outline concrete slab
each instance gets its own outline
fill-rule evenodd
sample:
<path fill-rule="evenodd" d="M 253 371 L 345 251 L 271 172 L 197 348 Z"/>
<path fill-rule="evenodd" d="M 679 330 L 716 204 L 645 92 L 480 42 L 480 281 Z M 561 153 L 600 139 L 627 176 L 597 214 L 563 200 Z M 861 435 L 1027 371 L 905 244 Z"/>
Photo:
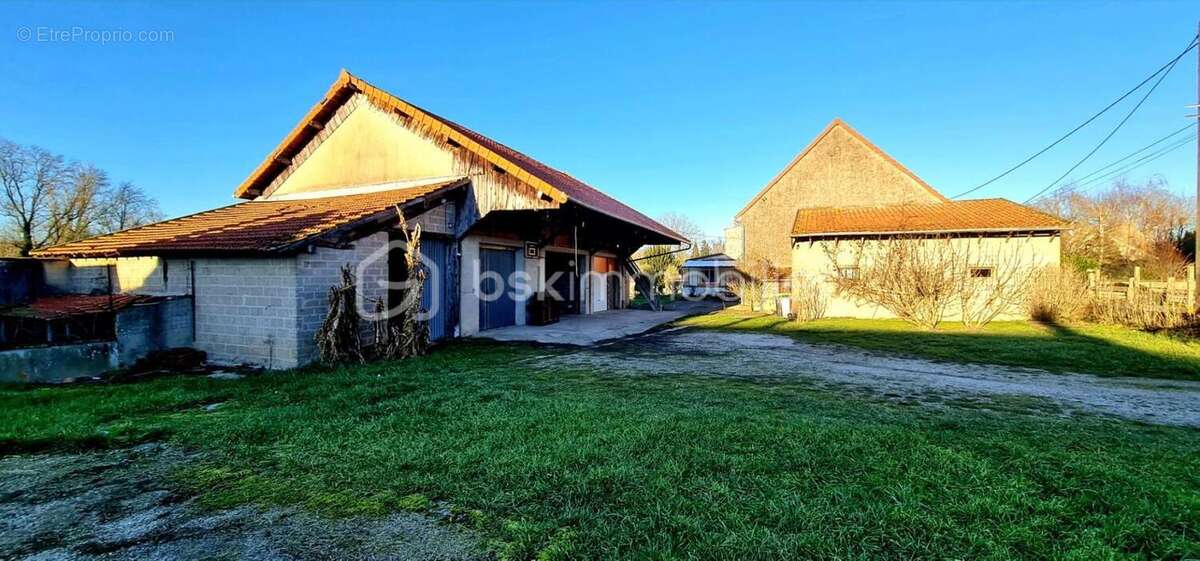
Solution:
<path fill-rule="evenodd" d="M 670 309 L 657 312 L 646 310 L 627 309 L 605 311 L 587 315 L 564 315 L 558 323 L 544 326 L 513 326 L 488 330 L 478 333 L 477 338 L 505 341 L 531 342 L 580 346 L 591 346 L 603 341 L 622 338 L 643 333 L 661 325 L 686 316 L 710 312 L 721 309 L 721 303 L 707 302 L 676 302 Z"/>

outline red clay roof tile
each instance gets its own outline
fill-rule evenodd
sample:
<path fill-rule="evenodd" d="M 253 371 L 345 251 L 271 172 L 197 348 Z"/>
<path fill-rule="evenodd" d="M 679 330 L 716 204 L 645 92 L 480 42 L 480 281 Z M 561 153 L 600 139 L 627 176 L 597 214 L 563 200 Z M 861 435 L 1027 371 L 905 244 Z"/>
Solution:
<path fill-rule="evenodd" d="M 68 295 L 48 296 L 37 298 L 27 304 L 0 309 L 0 316 L 52 320 L 70 317 L 116 311 L 138 303 L 154 301 L 157 297 L 124 294 L 104 295 L 90 295 L 70 294 Z"/>
<path fill-rule="evenodd" d="M 937 203 L 869 207 L 822 208 L 802 209 L 797 212 L 792 230 L 792 237 L 835 235 L 898 233 L 947 233 L 1005 231 L 1054 231 L 1066 228 L 1065 222 L 1046 213 L 1003 199 L 982 199 Z"/>
<path fill-rule="evenodd" d="M 34 257 L 105 257 L 191 253 L 277 253 L 295 250 L 303 243 L 343 226 L 394 211 L 395 207 L 427 195 L 464 184 L 464 179 L 454 179 L 421 186 L 360 194 L 289 200 L 255 200 L 106 235 L 35 251 Z"/>

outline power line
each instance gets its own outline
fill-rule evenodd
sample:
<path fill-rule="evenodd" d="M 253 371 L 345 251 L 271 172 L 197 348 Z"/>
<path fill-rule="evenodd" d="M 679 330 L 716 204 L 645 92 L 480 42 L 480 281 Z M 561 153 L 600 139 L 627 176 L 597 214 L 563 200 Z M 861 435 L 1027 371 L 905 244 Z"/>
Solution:
<path fill-rule="evenodd" d="M 1113 162 L 1086 175 L 1076 179 L 1076 183 L 1084 182 L 1093 177 L 1163 142 L 1177 135 L 1182 132 L 1195 128 L 1194 124 L 1189 123 L 1167 135 L 1162 137 L 1147 145 Z"/>
<path fill-rule="evenodd" d="M 1182 147 L 1188 145 L 1198 137 L 1195 135 L 1191 135 L 1183 139 L 1167 146 L 1157 151 L 1147 155 L 1116 170 L 1087 182 L 1079 184 L 1081 188 L 1090 186 L 1100 182 L 1108 180 L 1138 168 Z"/>
<path fill-rule="evenodd" d="M 1187 48 L 1172 60 L 1161 67 L 1134 87 L 1073 129 L 1019 163 L 1013 166 L 996 176 L 972 188 L 951 197 L 953 200 L 981 189 L 1008 175 L 1056 146 L 1095 120 L 1144 86 L 1161 73 L 1173 66 L 1196 45 L 1197 37 L 1193 37 Z"/>
<path fill-rule="evenodd" d="M 1054 187 L 1076 169 L 1084 163 L 1110 140 L 1137 111 L 1162 82 L 1182 57 L 1192 50 L 1197 45 L 1197 36 L 1190 42 L 1188 47 L 1175 58 L 1159 76 L 1155 82 L 1146 93 L 1116 126 L 1089 152 L 1059 177 L 1024 202 L 1029 203 Z"/>

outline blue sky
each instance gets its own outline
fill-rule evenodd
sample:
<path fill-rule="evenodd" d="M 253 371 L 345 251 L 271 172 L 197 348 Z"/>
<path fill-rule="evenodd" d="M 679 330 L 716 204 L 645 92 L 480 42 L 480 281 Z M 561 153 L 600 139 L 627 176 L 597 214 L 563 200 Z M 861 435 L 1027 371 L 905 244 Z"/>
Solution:
<path fill-rule="evenodd" d="M 581 178 L 654 217 L 671 210 L 690 215 L 710 235 L 719 235 L 734 213 L 834 117 L 845 119 L 944 194 L 953 195 L 1000 172 L 1081 122 L 1183 49 L 1196 30 L 1199 3 L 924 3 L 441 2 L 404 4 L 0 3 L 0 138 L 40 146 L 107 169 L 115 180 L 131 180 L 156 196 L 169 216 L 231 203 L 232 191 L 321 95 L 343 67 L 393 93 L 477 130 Z M 1183 125 L 1197 94 L 1195 51 L 1184 60 L 1116 137 L 1079 171 L 1082 176 Z M 1122 115 L 1120 107 L 1051 153 L 972 196 L 1024 199 L 1052 181 L 1092 147 Z M 22 29 L 172 31 L 169 42 L 21 41 Z M 1195 191 L 1195 149 L 1184 147 L 1130 174 L 1134 181 L 1159 173 L 1181 194 Z"/>

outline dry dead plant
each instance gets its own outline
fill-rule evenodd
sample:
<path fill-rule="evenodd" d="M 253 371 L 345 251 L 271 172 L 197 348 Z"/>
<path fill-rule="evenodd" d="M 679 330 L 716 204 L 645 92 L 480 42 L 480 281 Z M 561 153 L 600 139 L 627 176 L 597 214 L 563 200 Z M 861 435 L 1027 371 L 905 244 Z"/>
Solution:
<path fill-rule="evenodd" d="M 829 298 L 818 281 L 812 276 L 800 274 L 793 279 L 792 300 L 792 308 L 798 321 L 810 321 L 824 318 L 828 308 Z"/>
<path fill-rule="evenodd" d="M 341 267 L 342 285 L 330 288 L 328 299 L 329 310 L 323 323 L 316 335 L 316 341 L 320 361 L 326 365 L 364 362 L 360 334 L 361 319 L 357 306 L 357 291 L 355 278 L 350 265 Z"/>
<path fill-rule="evenodd" d="M 1048 323 L 1069 322 L 1085 319 L 1094 298 L 1094 293 L 1089 289 L 1086 278 L 1073 269 L 1048 267 L 1038 271 L 1032 281 L 1028 299 L 1028 312 L 1031 319 Z"/>
<path fill-rule="evenodd" d="M 397 209 L 400 216 L 399 228 L 405 237 L 406 246 L 403 256 L 407 273 L 407 281 L 400 290 L 399 302 L 394 305 L 391 313 L 379 313 L 373 329 L 376 353 L 380 358 L 389 359 L 405 358 L 422 355 L 427 352 L 429 343 L 427 322 L 419 318 L 422 314 L 421 301 L 427 273 L 422 265 L 421 248 L 421 229 L 419 224 L 409 229 L 402 213 Z M 376 310 L 382 312 L 384 307 L 382 300 L 376 302 Z"/>
<path fill-rule="evenodd" d="M 1006 244 L 999 249 L 988 249 L 982 240 L 918 235 L 837 242 L 823 246 L 827 256 L 835 266 L 833 281 L 839 293 L 882 307 L 907 322 L 932 330 L 946 318 L 956 314 L 968 327 L 980 327 L 1005 314 L 1019 312 L 1027 300 L 1035 268 L 1021 247 Z M 842 258 L 844 246 L 848 246 L 849 262 Z"/>
<path fill-rule="evenodd" d="M 837 269 L 832 280 L 840 293 L 883 307 L 905 321 L 931 330 L 942 322 L 957 297 L 959 282 L 951 272 L 966 266 L 960 253 L 954 250 L 948 238 L 895 237 L 877 239 L 840 242 L 825 246 L 825 251 Z M 839 243 L 850 243 L 851 260 L 848 265 L 838 259 Z"/>

